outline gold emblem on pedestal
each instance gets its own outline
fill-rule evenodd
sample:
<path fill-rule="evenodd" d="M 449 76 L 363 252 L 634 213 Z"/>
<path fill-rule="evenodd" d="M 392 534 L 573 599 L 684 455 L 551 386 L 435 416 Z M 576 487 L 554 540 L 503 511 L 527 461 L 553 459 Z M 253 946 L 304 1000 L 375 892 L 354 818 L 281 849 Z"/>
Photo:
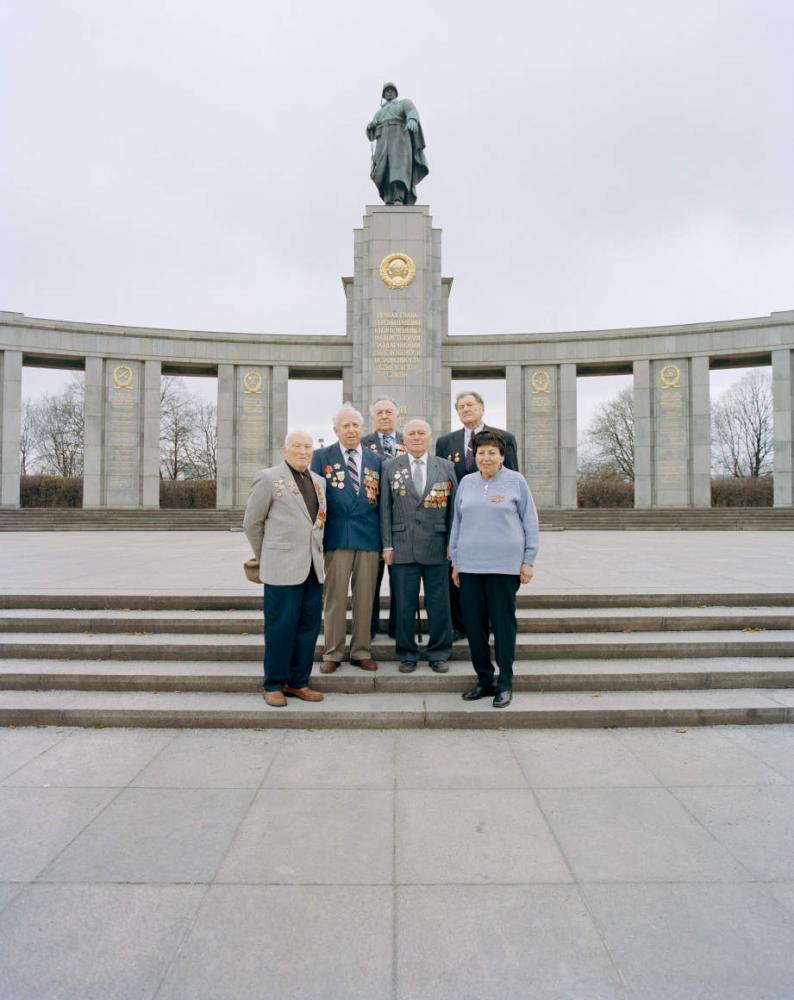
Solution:
<path fill-rule="evenodd" d="M 547 371 L 543 370 L 536 370 L 532 375 L 530 381 L 533 393 L 548 393 L 550 389 L 550 377 Z"/>
<path fill-rule="evenodd" d="M 253 394 L 257 394 L 262 392 L 263 379 L 261 373 L 254 371 L 248 371 L 243 378 L 243 388 L 245 393 Z"/>
<path fill-rule="evenodd" d="M 381 262 L 379 271 L 382 281 L 389 287 L 395 289 L 402 289 L 408 287 L 416 277 L 416 266 L 411 257 L 404 253 L 398 252 L 387 255 Z"/>
<path fill-rule="evenodd" d="M 134 374 L 130 366 L 126 364 L 119 364 L 114 369 L 112 374 L 114 387 L 125 389 L 131 388 L 133 384 Z"/>
<path fill-rule="evenodd" d="M 667 364 L 661 369 L 660 378 L 662 386 L 666 389 L 680 387 L 681 383 L 681 372 L 679 366 L 672 364 Z"/>

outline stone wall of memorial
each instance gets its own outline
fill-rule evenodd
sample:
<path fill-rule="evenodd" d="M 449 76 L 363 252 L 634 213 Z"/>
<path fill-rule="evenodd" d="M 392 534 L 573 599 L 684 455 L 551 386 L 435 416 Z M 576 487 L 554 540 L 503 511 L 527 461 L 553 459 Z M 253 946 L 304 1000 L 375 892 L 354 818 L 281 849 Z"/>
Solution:
<path fill-rule="evenodd" d="M 93 507 L 156 507 L 158 503 L 159 391 L 161 374 L 215 374 L 218 379 L 218 507 L 242 507 L 256 469 L 276 462 L 286 429 L 289 376 L 342 379 L 344 395 L 366 412 L 376 395 L 389 394 L 400 400 L 404 416 L 425 415 L 438 434 L 448 430 L 452 378 L 499 377 L 506 380 L 507 424 L 518 440 L 520 464 L 541 507 L 576 506 L 576 375 L 633 371 L 635 426 L 635 505 L 639 507 L 709 506 L 710 497 L 709 366 L 772 364 L 774 395 L 774 493 L 776 506 L 794 505 L 794 310 L 746 320 L 664 327 L 546 334 L 459 336 L 447 334 L 447 304 L 452 280 L 441 277 L 440 238 L 425 207 L 401 210 L 381 206 L 368 211 L 363 229 L 356 231 L 354 276 L 344 279 L 349 332 L 344 336 L 285 336 L 127 328 L 36 319 L 0 311 L 0 503 L 11 508 L 19 505 L 21 397 L 21 373 L 25 362 L 84 368 L 86 389 L 84 504 Z"/>

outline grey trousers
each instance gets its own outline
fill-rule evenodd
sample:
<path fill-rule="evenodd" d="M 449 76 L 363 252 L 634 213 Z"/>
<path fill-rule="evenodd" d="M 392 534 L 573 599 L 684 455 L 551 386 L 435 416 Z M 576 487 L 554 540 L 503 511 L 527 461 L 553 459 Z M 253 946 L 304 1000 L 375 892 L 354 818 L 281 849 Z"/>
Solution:
<path fill-rule="evenodd" d="M 350 647 L 350 658 L 359 660 L 371 658 L 371 641 L 370 634 L 372 606 L 380 557 L 380 552 L 351 549 L 337 549 L 325 552 L 324 613 L 324 659 L 341 662 L 344 657 L 346 634 L 346 618 L 348 587 L 352 590 L 352 633 Z"/>

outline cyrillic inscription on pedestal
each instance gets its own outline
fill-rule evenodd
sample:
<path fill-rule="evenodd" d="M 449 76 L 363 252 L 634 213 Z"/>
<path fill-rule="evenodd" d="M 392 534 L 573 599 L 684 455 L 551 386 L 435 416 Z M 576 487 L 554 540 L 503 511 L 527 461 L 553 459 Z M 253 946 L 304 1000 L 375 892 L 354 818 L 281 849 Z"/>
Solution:
<path fill-rule="evenodd" d="M 657 506 L 685 506 L 689 504 L 689 456 L 690 452 L 689 419 L 688 373 L 685 361 L 677 362 L 654 362 L 654 399 L 655 447 L 654 451 L 656 502 Z"/>
<path fill-rule="evenodd" d="M 376 311 L 374 318 L 372 349 L 373 364 L 377 370 L 391 378 L 404 378 L 419 366 L 422 355 L 422 324 L 418 313 L 414 310 Z"/>
<path fill-rule="evenodd" d="M 238 373 L 237 414 L 237 461 L 238 501 L 244 501 L 256 473 L 261 469 L 268 466 L 269 432 L 266 387 L 266 371 L 254 368 L 239 368 Z"/>
<path fill-rule="evenodd" d="M 559 480 L 559 457 L 558 373 L 555 367 L 533 369 L 529 370 L 526 400 L 526 447 L 528 459 L 526 475 L 537 504 L 543 506 L 552 506 L 558 504 Z"/>
<path fill-rule="evenodd" d="M 142 435 L 141 412 L 141 365 L 137 362 L 108 363 L 107 379 L 105 446 L 105 505 L 112 507 L 126 507 L 139 505 Z"/>

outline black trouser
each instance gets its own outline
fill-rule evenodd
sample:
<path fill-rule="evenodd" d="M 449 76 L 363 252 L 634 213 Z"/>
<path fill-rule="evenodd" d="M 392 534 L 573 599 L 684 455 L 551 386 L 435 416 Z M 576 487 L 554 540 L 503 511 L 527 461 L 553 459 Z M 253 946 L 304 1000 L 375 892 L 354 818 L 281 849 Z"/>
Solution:
<path fill-rule="evenodd" d="M 396 601 L 396 654 L 400 661 L 418 662 L 419 650 L 415 640 L 416 611 L 418 605 L 420 582 L 424 582 L 425 604 L 429 620 L 429 643 L 426 652 L 431 663 L 446 661 L 450 658 L 452 639 L 449 612 L 447 578 L 447 563 L 428 565 L 416 563 L 394 564 L 391 568 Z"/>
<path fill-rule="evenodd" d="M 321 626 L 323 584 L 319 582 L 312 565 L 304 583 L 295 585 L 264 585 L 264 688 L 268 691 L 281 691 L 286 683 L 295 688 L 307 687 L 312 669 L 315 647 Z"/>
<path fill-rule="evenodd" d="M 371 635 L 374 636 L 378 631 L 380 619 L 380 591 L 385 568 L 385 564 L 382 560 L 379 564 L 375 593 L 373 601 L 371 624 Z M 389 566 L 389 603 L 388 626 L 388 634 L 391 638 L 395 638 L 395 600 L 393 591 L 392 576 L 392 570 Z"/>
<path fill-rule="evenodd" d="M 517 629 L 516 618 L 516 595 L 520 582 L 519 575 L 499 574 L 478 574 L 460 573 L 460 604 L 466 624 L 466 633 L 473 665 L 481 685 L 489 687 L 494 685 L 495 669 L 491 660 L 489 644 L 489 629 L 494 633 L 495 656 L 499 670 L 499 676 L 496 685 L 497 690 L 511 690 L 512 684 Z"/>

